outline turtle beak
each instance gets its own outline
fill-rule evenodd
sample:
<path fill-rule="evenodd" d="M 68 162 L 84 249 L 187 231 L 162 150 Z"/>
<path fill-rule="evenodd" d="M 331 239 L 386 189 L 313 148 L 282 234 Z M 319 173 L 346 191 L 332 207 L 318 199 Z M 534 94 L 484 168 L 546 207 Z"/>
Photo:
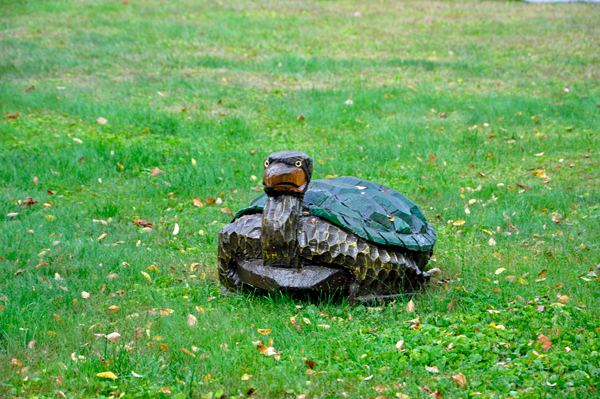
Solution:
<path fill-rule="evenodd" d="M 305 171 L 301 168 L 278 162 L 274 162 L 265 168 L 263 176 L 263 183 L 265 186 L 266 191 L 277 192 L 281 194 L 289 193 L 292 194 L 301 195 L 305 192 L 307 184 L 307 179 Z"/>

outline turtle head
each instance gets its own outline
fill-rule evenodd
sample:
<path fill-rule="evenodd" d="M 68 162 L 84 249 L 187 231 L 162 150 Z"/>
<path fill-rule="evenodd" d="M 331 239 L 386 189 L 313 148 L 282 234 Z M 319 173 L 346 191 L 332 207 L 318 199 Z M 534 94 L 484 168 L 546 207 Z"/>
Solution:
<path fill-rule="evenodd" d="M 310 157 L 304 153 L 299 151 L 284 151 L 273 153 L 268 156 L 264 163 L 263 183 L 265 187 L 266 194 L 270 196 L 287 195 L 302 197 L 306 191 L 312 176 L 313 168 L 313 163 Z"/>

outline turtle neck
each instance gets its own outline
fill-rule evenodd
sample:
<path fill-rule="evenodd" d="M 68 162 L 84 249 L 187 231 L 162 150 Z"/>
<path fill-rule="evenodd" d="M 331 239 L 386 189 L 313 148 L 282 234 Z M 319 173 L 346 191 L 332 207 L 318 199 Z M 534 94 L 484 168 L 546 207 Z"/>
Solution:
<path fill-rule="evenodd" d="M 263 264 L 266 266 L 273 266 L 295 268 L 300 267 L 299 247 L 297 242 L 298 226 L 301 214 L 303 199 L 302 197 L 287 195 L 268 196 L 263 212 L 261 241 L 263 257 Z"/>

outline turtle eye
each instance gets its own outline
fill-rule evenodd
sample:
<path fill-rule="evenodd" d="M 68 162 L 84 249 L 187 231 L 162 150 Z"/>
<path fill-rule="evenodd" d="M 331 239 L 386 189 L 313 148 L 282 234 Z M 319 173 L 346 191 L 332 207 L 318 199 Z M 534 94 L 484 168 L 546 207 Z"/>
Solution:
<path fill-rule="evenodd" d="M 298 160 L 297 162 L 296 160 L 295 166 L 297 167 L 301 167 L 302 165 L 302 161 Z"/>
<path fill-rule="evenodd" d="M 267 160 L 269 159 L 265 160 L 264 165 L 266 167 L 270 166 L 269 165 L 269 160 Z"/>

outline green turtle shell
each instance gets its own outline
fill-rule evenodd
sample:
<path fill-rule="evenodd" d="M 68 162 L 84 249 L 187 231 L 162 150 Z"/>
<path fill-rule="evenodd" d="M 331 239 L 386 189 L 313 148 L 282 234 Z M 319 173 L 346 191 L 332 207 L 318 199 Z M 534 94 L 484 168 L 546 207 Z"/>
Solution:
<path fill-rule="evenodd" d="M 341 177 L 311 181 L 304 197 L 303 210 L 314 216 L 320 217 L 362 238 L 375 243 L 387 246 L 422 252 L 431 252 L 436 240 L 436 234 L 434 229 L 426 220 L 418 206 L 397 191 L 383 185 L 354 177 Z M 235 215 L 234 220 L 246 214 L 262 212 L 267 197 L 265 193 L 253 200 L 250 206 L 241 210 Z"/>

